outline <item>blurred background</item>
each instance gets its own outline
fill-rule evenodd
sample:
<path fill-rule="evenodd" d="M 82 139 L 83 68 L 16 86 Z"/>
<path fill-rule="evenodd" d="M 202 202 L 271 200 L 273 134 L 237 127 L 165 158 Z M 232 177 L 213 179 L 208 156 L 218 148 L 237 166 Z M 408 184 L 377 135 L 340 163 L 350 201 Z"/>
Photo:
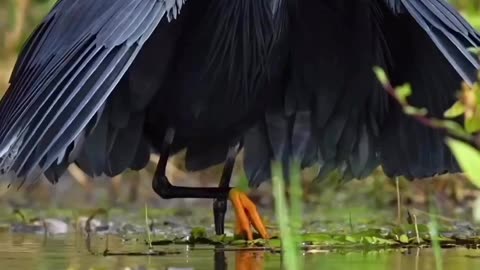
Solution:
<path fill-rule="evenodd" d="M 9 182 L 5 179 L 0 180 L 0 207 L 5 209 L 18 207 L 41 208 L 55 207 L 60 208 L 117 207 L 143 207 L 145 202 L 157 207 L 189 207 L 196 205 L 211 206 L 211 201 L 187 199 L 183 200 L 163 200 L 151 191 L 151 180 L 155 166 L 156 157 L 152 157 L 152 161 L 146 169 L 139 172 L 127 172 L 114 178 L 100 177 L 93 179 L 84 174 L 76 166 L 71 166 L 67 173 L 57 185 L 52 185 L 44 179 L 29 187 L 24 187 L 19 191 L 6 188 Z M 353 206 L 359 203 L 366 207 L 394 209 L 396 202 L 396 183 L 385 177 L 380 168 L 365 181 L 352 181 L 348 183 L 341 183 L 334 175 L 327 181 L 320 183 L 312 182 L 314 169 L 304 171 L 303 177 L 305 189 L 304 200 L 313 205 L 321 205 L 325 207 Z M 432 180 L 411 182 L 401 179 L 399 183 L 402 203 L 408 207 L 425 208 L 429 193 L 433 193 L 440 203 L 442 215 L 449 216 L 463 215 L 474 220 L 480 220 L 480 193 L 461 175 L 446 175 Z M 8 86 L 9 77 L 18 53 L 29 34 L 56 1 L 52 0 L 0 0 L 0 95 Z M 216 166 L 202 172 L 185 172 L 181 153 L 172 158 L 168 167 L 168 176 L 175 185 L 200 186 L 217 185 L 223 165 Z M 480 0 L 450 0 L 472 23 L 476 27 L 480 28 Z M 268 208 L 272 207 L 272 198 L 268 182 L 258 190 L 252 191 L 250 195 L 263 207 Z M 245 188 L 246 182 L 240 162 L 237 162 L 233 183 Z"/>

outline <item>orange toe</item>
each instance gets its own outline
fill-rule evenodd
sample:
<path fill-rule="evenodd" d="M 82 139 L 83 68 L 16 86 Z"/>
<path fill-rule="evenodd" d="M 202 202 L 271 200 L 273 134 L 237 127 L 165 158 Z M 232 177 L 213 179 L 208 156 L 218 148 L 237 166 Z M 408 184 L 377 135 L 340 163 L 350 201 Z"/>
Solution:
<path fill-rule="evenodd" d="M 230 189 L 229 197 L 235 209 L 236 219 L 235 234 L 242 234 L 246 235 L 248 240 L 253 240 L 252 225 L 259 234 L 265 239 L 269 239 L 270 237 L 254 203 L 251 201 L 245 193 L 236 189 Z"/>

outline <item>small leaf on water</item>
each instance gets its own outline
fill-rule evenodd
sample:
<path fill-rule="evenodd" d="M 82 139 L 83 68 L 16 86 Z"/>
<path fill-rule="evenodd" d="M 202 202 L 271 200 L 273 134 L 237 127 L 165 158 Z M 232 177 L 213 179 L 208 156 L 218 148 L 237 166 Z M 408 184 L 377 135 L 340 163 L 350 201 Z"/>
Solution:
<path fill-rule="evenodd" d="M 405 243 L 405 244 L 409 243 L 409 239 L 407 235 L 406 234 L 402 234 L 399 238 L 399 240 L 401 243 Z"/>
<path fill-rule="evenodd" d="M 373 237 L 375 240 L 377 244 L 384 245 L 391 245 L 396 244 L 396 242 L 392 240 L 388 239 L 381 238 L 375 237 Z"/>
<path fill-rule="evenodd" d="M 357 243 L 358 241 L 359 240 L 355 238 L 355 237 L 347 235 L 345 238 L 346 241 L 348 242 Z"/>
<path fill-rule="evenodd" d="M 267 242 L 267 240 L 260 238 L 256 239 L 253 240 L 249 241 L 248 240 L 248 244 L 251 246 L 265 246 Z"/>
<path fill-rule="evenodd" d="M 367 236 L 364 237 L 364 238 L 366 241 L 367 242 L 370 244 L 375 244 L 377 242 L 375 237 Z"/>
<path fill-rule="evenodd" d="M 202 238 L 206 238 L 207 236 L 205 228 L 199 227 L 193 227 L 191 233 L 191 237 L 194 239 Z"/>
<path fill-rule="evenodd" d="M 463 104 L 459 101 L 456 101 L 446 112 L 445 110 L 444 116 L 447 118 L 453 118 L 457 117 L 461 115 L 465 112 L 465 108 Z"/>
<path fill-rule="evenodd" d="M 474 184 L 478 187 L 480 187 L 480 152 L 476 149 L 469 145 L 461 141 L 451 138 L 447 138 L 447 143 L 457 160 L 462 170 Z"/>
<path fill-rule="evenodd" d="M 212 242 L 223 243 L 228 243 L 234 240 L 234 238 L 233 236 L 219 235 L 214 235 L 210 237 L 210 239 Z"/>
<path fill-rule="evenodd" d="M 247 242 L 248 244 L 247 240 L 241 239 L 236 239 L 232 241 L 229 244 L 233 246 L 246 246 Z"/>

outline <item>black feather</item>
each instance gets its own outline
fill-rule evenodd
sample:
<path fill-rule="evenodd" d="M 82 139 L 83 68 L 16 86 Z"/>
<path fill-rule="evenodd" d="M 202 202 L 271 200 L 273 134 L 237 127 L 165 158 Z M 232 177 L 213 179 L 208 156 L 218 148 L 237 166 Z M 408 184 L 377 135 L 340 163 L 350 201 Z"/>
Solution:
<path fill-rule="evenodd" d="M 36 30 L 27 43 L 17 63 L 11 79 L 11 84 L 0 105 L 1 124 L 0 137 L 2 156 L 11 156 L 2 160 L 2 167 L 14 171 L 17 177 L 35 178 L 33 171 L 38 165 L 41 172 L 49 168 L 61 153 L 67 153 L 66 149 L 82 132 L 90 121 L 99 110 L 127 70 L 133 60 L 166 13 L 172 14 L 172 8 L 184 3 L 167 0 L 102 1 L 84 0 L 60 0 Z M 87 171 L 97 174 L 105 161 L 100 160 L 105 156 L 95 151 L 95 160 L 90 160 Z M 104 139 L 99 139 L 94 145 L 103 145 Z M 103 126 L 98 126 L 98 132 L 103 131 Z"/>
<path fill-rule="evenodd" d="M 403 5 L 403 12 L 386 12 L 384 27 L 392 55 L 392 65 L 389 75 L 395 85 L 410 83 L 413 90 L 413 94 L 408 101 L 418 107 L 423 107 L 428 110 L 430 116 L 441 118 L 445 110 L 449 108 L 456 100 L 456 91 L 460 89 L 460 84 L 463 79 L 471 83 L 475 78 L 479 64 L 474 55 L 468 51 L 468 47 L 478 47 L 480 43 L 479 35 L 462 19 L 460 15 L 441 0 L 429 0 L 425 1 L 411 0 L 398 1 Z M 426 127 L 405 115 L 396 103 L 392 101 L 391 109 L 381 129 L 380 138 L 380 157 L 385 170 L 390 176 L 404 175 L 410 178 L 421 178 L 447 172 L 457 172 L 459 168 L 444 142 L 444 133 Z"/>

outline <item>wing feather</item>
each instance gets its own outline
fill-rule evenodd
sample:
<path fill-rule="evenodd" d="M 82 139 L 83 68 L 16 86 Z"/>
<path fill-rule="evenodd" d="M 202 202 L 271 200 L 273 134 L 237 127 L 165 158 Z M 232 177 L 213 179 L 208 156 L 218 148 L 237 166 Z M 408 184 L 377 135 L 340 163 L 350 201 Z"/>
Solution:
<path fill-rule="evenodd" d="M 476 30 L 466 22 L 460 14 L 447 3 L 443 0 L 387 0 L 387 5 L 397 14 L 408 13 L 428 35 L 437 47 L 447 59 L 452 66 L 464 80 L 470 83 L 476 80 L 477 75 L 476 72 L 480 66 L 479 62 L 476 56 L 467 49 L 473 47 L 477 47 L 480 43 L 480 36 Z"/>
<path fill-rule="evenodd" d="M 462 79 L 470 83 L 475 81 L 480 64 L 474 54 L 469 51 L 470 47 L 478 48 L 480 44 L 480 36 L 458 13 L 443 0 L 386 0 L 389 8 L 384 25 L 386 35 L 392 55 L 393 63 L 389 75 L 395 85 L 408 82 L 412 85 L 413 93 L 409 100 L 413 105 L 426 108 L 432 117 L 442 117 L 445 110 L 449 108 L 455 101 L 455 92 L 459 89 Z M 387 174 L 393 176 L 403 175 L 409 178 L 422 178 L 441 173 L 458 171 L 458 166 L 444 143 L 444 134 L 423 126 L 404 114 L 397 104 L 391 104 L 385 123 L 381 128 L 379 142 L 379 153 L 382 165 Z"/>
<path fill-rule="evenodd" d="M 43 172 L 57 160 L 61 161 L 67 147 L 80 136 L 87 125 L 101 109 L 109 96 L 124 75 L 144 44 L 167 13 L 176 17 L 185 1 L 159 0 L 60 0 L 28 40 L 17 62 L 10 80 L 10 86 L 0 104 L 0 168 L 4 173 L 13 172 L 17 177 L 27 179 L 34 177 L 35 172 Z"/>

